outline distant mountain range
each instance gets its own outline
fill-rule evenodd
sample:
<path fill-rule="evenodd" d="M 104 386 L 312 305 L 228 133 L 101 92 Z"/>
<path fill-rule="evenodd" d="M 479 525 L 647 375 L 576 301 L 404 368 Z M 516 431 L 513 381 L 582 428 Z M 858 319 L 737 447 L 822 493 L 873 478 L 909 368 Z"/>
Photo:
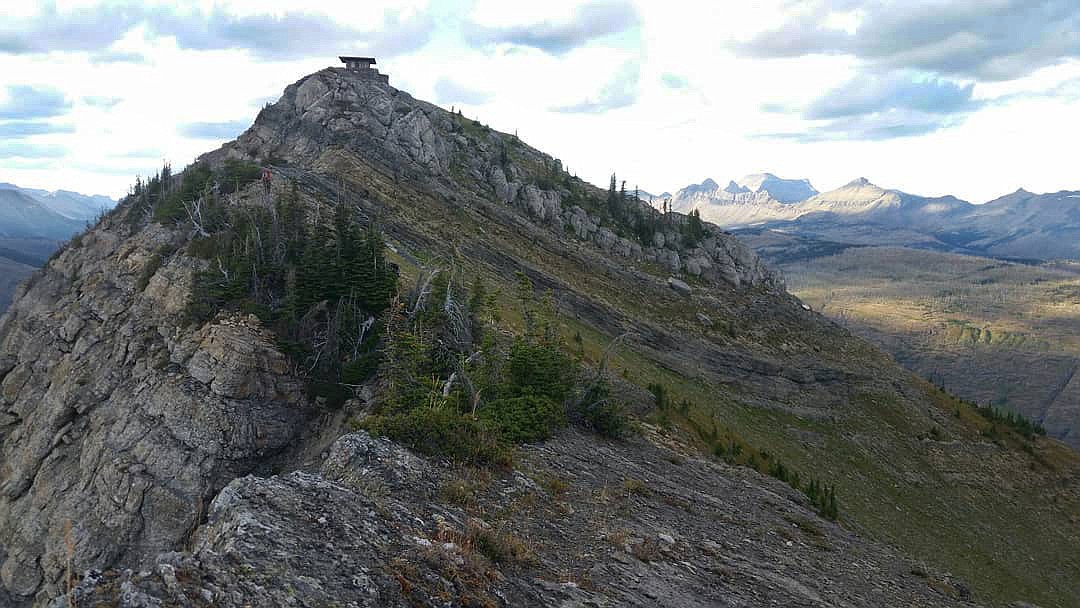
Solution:
<path fill-rule="evenodd" d="M 768 227 L 809 237 L 837 242 L 877 245 L 899 245 L 992 256 L 1035 259 L 1080 258 L 1080 190 L 1035 195 L 1022 189 L 979 206 L 951 196 L 925 197 L 878 187 L 865 178 L 859 178 L 835 190 L 820 194 L 806 179 L 791 180 L 764 173 L 748 176 L 722 187 L 712 179 L 684 187 L 672 195 L 652 198 L 657 207 L 664 198 L 671 198 L 673 210 L 685 213 L 698 209 L 703 219 L 728 228 Z"/>
<path fill-rule="evenodd" d="M 7 183 L 0 183 L 0 314 L 6 309 L 17 284 L 45 261 L 60 244 L 86 228 L 87 224 L 94 222 L 101 213 L 114 207 L 117 202 L 105 196 L 95 195 L 91 196 L 64 190 L 51 191 L 23 188 Z"/>
<path fill-rule="evenodd" d="M 12 184 L 0 183 L 0 236 L 11 238 L 40 238 L 58 240 L 65 240 L 84 228 L 88 222 L 94 221 L 100 213 L 112 208 L 117 202 L 107 197 L 98 195 L 91 196 L 64 190 L 50 191 L 22 188 Z"/>

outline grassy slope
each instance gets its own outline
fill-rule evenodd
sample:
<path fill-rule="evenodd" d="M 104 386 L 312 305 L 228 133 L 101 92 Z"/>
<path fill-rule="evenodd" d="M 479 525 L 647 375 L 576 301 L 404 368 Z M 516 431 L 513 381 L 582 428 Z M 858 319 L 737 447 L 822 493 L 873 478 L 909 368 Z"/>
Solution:
<path fill-rule="evenodd" d="M 413 258 L 449 266 L 452 260 L 503 290 L 505 317 L 513 319 L 512 272 L 523 268 L 538 285 L 552 287 L 565 314 L 567 335 L 581 334 L 588 357 L 595 362 L 613 337 L 629 330 L 635 333 L 608 361 L 615 371 L 641 387 L 656 380 L 669 386 L 677 399 L 691 399 L 696 405 L 685 415 L 669 416 L 670 431 L 697 443 L 695 430 L 715 423 L 731 428 L 800 471 L 839 485 L 843 523 L 870 536 L 895 545 L 914 557 L 953 571 L 972 584 L 979 599 L 999 604 L 1021 598 L 1048 606 L 1074 606 L 1080 563 L 1074 549 L 1080 542 L 1079 458 L 1058 443 L 1041 439 L 1033 443 L 1009 435 L 995 443 L 978 435 L 985 422 L 965 407 L 905 372 L 867 344 L 787 302 L 756 290 L 700 289 L 692 300 L 675 297 L 652 268 L 610 262 L 594 249 L 532 225 L 497 205 L 478 200 L 450 203 L 394 180 L 356 156 L 328 153 L 315 169 L 345 178 L 354 191 L 367 191 L 380 206 L 371 208 L 403 255 L 396 258 L 408 274 Z M 704 328 L 695 316 L 702 311 L 717 321 L 714 329 Z M 799 378 L 808 370 L 821 379 Z"/>

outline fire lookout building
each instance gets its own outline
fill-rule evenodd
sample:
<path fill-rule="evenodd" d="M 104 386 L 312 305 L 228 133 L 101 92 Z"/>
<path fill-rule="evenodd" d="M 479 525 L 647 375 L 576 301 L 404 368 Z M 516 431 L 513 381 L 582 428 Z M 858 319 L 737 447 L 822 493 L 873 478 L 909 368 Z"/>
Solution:
<path fill-rule="evenodd" d="M 375 58 L 369 57 L 339 56 L 339 58 L 345 65 L 345 69 L 360 75 L 365 78 L 380 81 L 388 85 L 389 79 L 388 75 L 380 73 L 374 66 L 376 62 Z"/>

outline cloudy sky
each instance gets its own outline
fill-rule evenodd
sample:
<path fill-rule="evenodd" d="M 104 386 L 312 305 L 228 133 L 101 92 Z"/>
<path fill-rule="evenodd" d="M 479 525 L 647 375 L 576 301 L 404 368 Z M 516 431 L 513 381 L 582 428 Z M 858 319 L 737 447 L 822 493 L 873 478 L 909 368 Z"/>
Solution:
<path fill-rule="evenodd" d="M 877 184 L 926 195 L 954 194 L 978 203 L 1022 187 L 1039 192 L 1080 188 L 1080 3 L 1076 0 L 720 0 L 715 2 L 603 0 L 527 3 L 498 0 L 365 0 L 361 2 L 250 0 L 179 2 L 3 0 L 0 10 L 0 181 L 120 196 L 138 174 L 151 173 L 165 158 L 179 167 L 242 132 L 262 106 L 303 75 L 335 63 L 339 53 L 374 54 L 393 85 L 504 130 L 561 159 L 572 172 L 601 185 L 614 170 L 630 184 L 658 193 L 711 177 L 723 182 L 750 172 L 770 171 L 784 177 L 807 177 L 822 191 L 864 175 Z"/>

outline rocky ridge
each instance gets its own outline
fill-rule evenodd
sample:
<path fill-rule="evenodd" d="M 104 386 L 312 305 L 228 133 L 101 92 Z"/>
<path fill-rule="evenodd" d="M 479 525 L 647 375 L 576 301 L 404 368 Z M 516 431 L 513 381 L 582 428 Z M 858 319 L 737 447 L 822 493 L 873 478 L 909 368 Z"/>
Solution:
<path fill-rule="evenodd" d="M 56 584 L 68 568 L 149 559 L 164 547 L 181 545 L 198 522 L 203 505 L 230 479 L 251 472 L 291 441 L 310 407 L 269 336 L 248 318 L 227 318 L 204 327 L 184 330 L 179 323 L 190 287 L 191 262 L 179 259 L 157 271 L 140 291 L 138 279 L 156 250 L 168 246 L 177 235 L 155 225 L 127 237 L 106 224 L 84 235 L 82 247 L 65 249 L 47 268 L 24 284 L 14 304 L 0 322 L 0 396 L 3 406 L 0 434 L 3 444 L 0 492 L 0 544 L 5 548 L 0 581 L 12 596 L 57 595 Z"/>
<path fill-rule="evenodd" d="M 329 68 L 298 81 L 239 138 L 201 160 L 216 165 L 229 158 L 266 160 L 275 169 L 277 194 L 296 182 L 302 204 L 319 214 L 338 196 L 356 200 L 356 215 L 379 223 L 391 240 L 404 274 L 426 260 L 460 260 L 505 288 L 521 270 L 540 288 L 555 290 L 568 324 L 602 346 L 620 335 L 633 335 L 620 383 L 626 402 L 641 418 L 653 414 L 652 399 L 636 384 L 654 376 L 715 402 L 710 422 L 737 425 L 795 462 L 817 462 L 846 493 L 855 535 L 815 517 L 800 494 L 764 476 L 700 457 L 700 439 L 672 428 L 615 444 L 570 431 L 545 445 L 522 448 L 516 473 L 460 471 L 357 434 L 343 436 L 345 413 L 362 418 L 378 387 L 366 387 L 341 415 L 308 400 L 268 332 L 244 315 L 222 315 L 198 327 L 181 319 L 200 260 L 186 253 L 189 229 L 128 221 L 123 205 L 26 283 L 0 325 L 1 400 L 0 603 L 45 605 L 64 594 L 86 605 L 120 599 L 132 605 L 277 604 L 299 597 L 315 605 L 338 593 L 361 605 L 516 605 L 683 605 L 692 601 L 755 605 L 769 601 L 798 605 L 951 605 L 966 601 L 972 570 L 945 576 L 972 561 L 936 556 L 944 568 L 920 565 L 945 546 L 922 552 L 912 540 L 984 537 L 968 523 L 993 521 L 1003 534 L 971 550 L 1042 564 L 1067 578 L 1019 578 L 1015 587 L 992 597 L 1062 598 L 1076 564 L 1055 552 L 1077 536 L 1062 514 L 1074 504 L 1075 465 L 1031 474 L 1032 459 L 1011 447 L 972 439 L 970 424 L 933 405 L 929 392 L 878 352 L 803 307 L 782 289 L 782 281 L 737 239 L 715 228 L 695 247 L 684 246 L 677 231 L 660 230 L 645 245 L 618 234 L 589 203 L 603 193 L 563 174 L 557 161 L 515 140 L 381 84 Z M 937 495 L 954 527 L 939 529 L 935 514 L 874 498 L 879 475 L 885 487 L 913 484 Z M 1032 526 L 1018 534 L 996 518 L 1022 522 L 1026 516 L 1060 525 L 1051 538 Z M 991 518 L 962 511 L 1003 494 L 1022 503 L 995 503 Z M 235 204 L 267 204 L 259 187 L 237 194 Z M 1000 562 L 978 560 L 982 570 L 1035 576 Z M 847 473 L 849 458 L 877 466 L 872 476 Z M 477 556 L 459 549 L 479 543 L 504 548 Z M 929 444 L 919 434 L 933 425 L 944 435 Z M 958 484 L 980 499 L 962 502 L 953 493 Z M 598 551 L 597 530 L 604 530 L 610 546 Z M 580 564 L 588 564 L 588 578 L 570 578 Z M 1034 453 L 1055 456 L 1054 446 L 1039 444 Z M 869 537 L 902 546 L 908 558 Z M 1038 505 L 1022 502 L 1027 495 L 1048 497 Z"/>
<path fill-rule="evenodd" d="M 652 243 L 641 244 L 616 233 L 595 214 L 572 202 L 574 193 L 563 184 L 550 184 L 549 175 L 563 171 L 560 162 L 529 148 L 514 138 L 510 143 L 474 121 L 456 119 L 454 115 L 386 85 L 358 82 L 342 69 L 327 69 L 312 75 L 287 88 L 281 100 L 262 111 L 254 126 L 232 143 L 202 158 L 210 162 L 220 162 L 225 158 L 270 158 L 284 160 L 283 175 L 303 181 L 307 176 L 288 168 L 313 164 L 322 153 L 337 146 L 362 152 L 399 179 L 414 179 L 453 199 L 462 195 L 447 188 L 473 187 L 479 194 L 516 208 L 540 225 L 568 231 L 606 253 L 640 262 L 656 262 L 675 274 L 685 272 L 712 282 L 721 281 L 734 285 L 780 284 L 780 280 L 737 239 L 714 228 L 698 246 L 683 247 L 673 227 L 657 232 Z M 595 188 L 577 180 L 574 186 L 599 195 Z M 642 210 L 652 211 L 648 203 L 633 201 Z M 447 177 L 455 180 L 454 186 L 447 185 Z"/>

